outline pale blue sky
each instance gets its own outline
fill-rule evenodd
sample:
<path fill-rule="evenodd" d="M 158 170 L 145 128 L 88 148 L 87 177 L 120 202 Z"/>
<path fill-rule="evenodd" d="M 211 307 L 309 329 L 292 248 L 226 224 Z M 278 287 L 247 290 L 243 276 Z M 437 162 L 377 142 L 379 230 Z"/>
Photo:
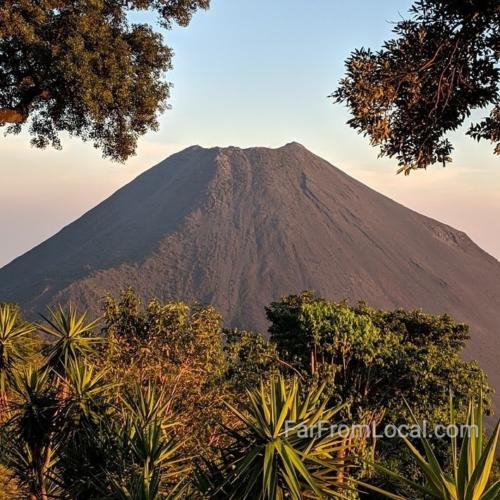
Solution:
<path fill-rule="evenodd" d="M 348 117 L 346 110 L 326 99 L 343 73 L 343 63 L 350 50 L 363 45 L 377 47 L 390 35 L 391 23 L 406 14 L 409 2 L 390 0 L 350 0 L 213 0 L 211 10 L 197 14 L 188 28 L 177 28 L 165 35 L 175 53 L 174 68 L 166 78 L 175 84 L 170 102 L 172 109 L 163 115 L 159 132 L 149 134 L 140 141 L 137 156 L 121 166 L 102 159 L 98 151 L 76 139 L 64 138 L 62 151 L 31 149 L 27 135 L 0 137 L 0 222 L 2 229 L 0 249 L 0 266 L 48 237 L 143 171 L 172 153 L 192 144 L 278 147 L 294 139 L 363 182 L 407 206 L 464 230 L 487 251 L 500 258 L 500 160 L 492 155 L 492 145 L 476 143 L 458 133 L 453 136 L 456 148 L 453 165 L 444 170 L 438 167 L 406 177 L 395 175 L 395 161 L 377 158 L 377 151 L 345 124 Z"/>

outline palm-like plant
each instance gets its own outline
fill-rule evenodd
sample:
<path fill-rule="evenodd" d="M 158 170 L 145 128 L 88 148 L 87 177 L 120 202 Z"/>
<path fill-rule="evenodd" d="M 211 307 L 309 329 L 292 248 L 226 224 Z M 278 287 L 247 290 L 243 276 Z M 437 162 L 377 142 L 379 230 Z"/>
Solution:
<path fill-rule="evenodd" d="M 124 422 L 119 424 L 116 418 L 110 422 L 107 434 L 111 438 L 116 455 L 116 460 L 113 468 L 104 471 L 104 478 L 98 479 L 101 484 L 108 484 L 103 494 L 111 492 L 110 498 L 116 498 L 124 500 L 153 500 L 181 498 L 185 490 L 185 483 L 181 478 L 190 470 L 180 452 L 181 444 L 169 436 L 168 429 L 176 425 L 166 413 L 168 405 L 164 397 L 164 392 L 149 384 L 146 389 L 138 387 L 124 397 Z"/>
<path fill-rule="evenodd" d="M 26 492 L 29 500 L 47 500 L 50 498 L 64 498 L 62 495 L 63 491 L 59 485 L 59 480 L 55 469 L 57 449 L 47 448 L 48 453 L 44 460 L 43 464 L 39 463 L 36 455 L 33 454 L 33 449 L 26 443 L 14 440 L 16 446 L 9 447 L 8 462 L 9 470 L 13 472 L 14 477 L 18 479 L 16 492 L 17 496 L 7 497 L 5 498 L 19 498 L 20 492 Z"/>
<path fill-rule="evenodd" d="M 130 433 L 126 438 L 126 442 L 130 447 L 131 457 L 136 466 L 126 481 L 112 479 L 113 498 L 118 498 L 124 500 L 152 500 L 180 498 L 184 489 L 181 481 L 175 479 L 187 471 L 188 467 L 179 467 L 186 461 L 178 455 L 181 443 L 176 443 L 167 437 L 159 421 L 154 421 L 143 427 L 135 424 Z M 165 484 L 171 480 L 175 481 L 171 488 L 166 492 Z"/>
<path fill-rule="evenodd" d="M 76 361 L 70 360 L 66 367 L 63 381 L 65 393 L 63 398 L 57 385 L 53 383 L 57 410 L 55 414 L 57 425 L 51 441 L 57 445 L 57 451 L 54 455 L 53 475 L 57 474 L 58 484 L 67 496 L 71 498 L 95 498 L 94 476 L 98 473 L 103 460 L 103 453 L 110 455 L 110 450 L 97 449 L 95 445 L 98 441 L 104 420 L 113 412 L 113 400 L 111 396 L 111 391 L 117 384 L 109 382 L 106 377 L 107 371 L 98 371 L 92 364 L 85 360 Z"/>
<path fill-rule="evenodd" d="M 78 361 L 70 360 L 66 367 L 65 380 L 68 394 L 61 409 L 66 418 L 71 418 L 74 424 L 84 418 L 88 421 L 92 420 L 96 421 L 101 417 L 105 410 L 110 404 L 107 400 L 106 395 L 118 384 L 108 382 L 106 378 L 107 372 L 103 370 L 97 371 L 93 365 L 83 360 Z"/>
<path fill-rule="evenodd" d="M 6 447 L 7 466 L 15 472 L 21 486 L 25 488 L 33 498 L 47 500 L 50 490 L 54 487 L 55 465 L 55 455 L 59 444 L 56 431 L 59 427 L 58 412 L 58 401 L 49 379 L 48 370 L 37 370 L 29 367 L 16 374 L 13 385 L 13 389 L 16 393 L 16 405 L 15 414 L 8 424 Z"/>
<path fill-rule="evenodd" d="M 106 396 L 114 385 L 106 381 L 105 372 L 97 372 L 90 364 L 83 361 L 70 361 L 66 367 L 65 380 L 67 397 L 61 398 L 48 368 L 37 370 L 31 367 L 17 373 L 13 387 L 16 394 L 16 401 L 13 418 L 7 423 L 6 450 L 7 464 L 14 473 L 21 487 L 38 499 L 42 499 L 73 492 L 82 487 L 82 483 L 91 481 L 85 475 L 84 464 L 93 459 L 92 453 L 93 434 L 99 430 L 100 423 L 111 405 Z"/>
<path fill-rule="evenodd" d="M 79 314 L 75 306 L 70 304 L 66 310 L 60 305 L 54 310 L 50 310 L 50 317 L 42 316 L 46 323 L 39 326 L 40 330 L 51 338 L 52 342 L 48 345 L 45 351 L 46 359 L 46 365 L 51 368 L 60 375 L 65 374 L 65 369 L 70 362 L 78 362 L 81 358 L 86 356 L 91 353 L 95 344 L 100 341 L 100 338 L 91 335 L 93 330 L 99 323 L 99 319 L 93 321 L 89 323 L 86 322 L 86 313 Z"/>
<path fill-rule="evenodd" d="M 21 362 L 25 361 L 26 355 L 29 350 L 29 338 L 31 334 L 35 329 L 34 325 L 27 323 L 21 321 L 18 315 L 18 307 L 8 304 L 0 304 L 0 415 L 4 414 L 7 410 L 8 403 L 7 396 L 8 389 L 13 380 L 15 370 Z"/>
<path fill-rule="evenodd" d="M 142 426 L 146 426 L 154 421 L 161 420 L 164 425 L 171 427 L 175 425 L 174 423 L 169 424 L 165 424 L 168 419 L 164 419 L 169 407 L 169 402 L 166 397 L 165 391 L 156 387 L 156 386 L 150 383 L 145 387 L 137 385 L 130 391 L 126 392 L 122 400 L 125 410 L 128 414 L 133 416 L 134 420 Z"/>
<path fill-rule="evenodd" d="M 443 468 L 436 457 L 428 440 L 421 431 L 420 441 L 424 456 L 407 438 L 403 437 L 406 445 L 426 480 L 425 484 L 421 485 L 389 470 L 379 465 L 375 467 L 391 477 L 408 485 L 428 498 L 433 498 L 443 500 L 496 500 L 500 498 L 500 480 L 490 485 L 490 479 L 500 432 L 500 420 L 497 424 L 486 444 L 483 443 L 483 399 L 481 394 L 476 405 L 472 400 L 469 404 L 466 431 L 459 450 L 456 436 L 451 438 L 451 455 L 452 471 L 449 475 Z M 454 408 L 450 397 L 450 419 L 452 427 L 456 425 Z M 387 496 L 398 500 L 405 498 L 386 492 L 382 492 Z M 410 409 L 413 421 L 418 425 L 417 420 Z"/>
<path fill-rule="evenodd" d="M 304 398 L 300 397 L 298 380 L 293 380 L 289 386 L 281 376 L 271 380 L 268 385 L 261 383 L 260 389 L 248 392 L 248 402 L 242 412 L 228 404 L 229 408 L 243 424 L 243 430 L 227 430 L 234 442 L 223 454 L 222 465 L 207 464 L 208 473 L 201 475 L 201 487 L 208 496 L 215 498 L 262 499 L 307 498 L 342 498 L 348 489 L 348 481 L 342 482 L 338 479 L 343 473 L 344 464 L 337 459 L 348 447 L 346 437 L 338 433 L 329 433 L 325 435 L 304 435 L 304 428 L 311 428 L 323 421 L 330 422 L 343 406 L 327 409 L 327 400 L 322 398 L 323 388 L 312 390 Z"/>

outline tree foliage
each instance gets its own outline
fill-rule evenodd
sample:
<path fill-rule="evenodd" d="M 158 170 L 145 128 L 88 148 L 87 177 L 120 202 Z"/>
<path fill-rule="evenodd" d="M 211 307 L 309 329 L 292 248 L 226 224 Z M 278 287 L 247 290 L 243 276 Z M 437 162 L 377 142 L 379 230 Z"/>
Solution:
<path fill-rule="evenodd" d="M 453 390 L 458 406 L 464 405 L 480 386 L 487 395 L 490 390 L 486 383 L 486 377 L 476 362 L 465 362 L 459 356 L 469 336 L 467 325 L 455 322 L 449 315 L 435 316 L 418 311 L 385 311 L 371 308 L 362 303 L 354 307 L 344 303 L 334 303 L 317 297 L 308 291 L 298 295 L 291 295 L 271 304 L 267 309 L 271 338 L 276 344 L 279 356 L 293 364 L 312 380 L 325 381 L 331 386 L 333 394 L 345 402 L 349 401 L 358 419 L 366 410 L 375 416 L 384 416 L 394 422 L 409 416 L 403 398 L 411 401 L 418 415 L 433 415 L 432 421 L 446 421 L 449 389 Z"/>
<path fill-rule="evenodd" d="M 452 145 L 446 135 L 462 125 L 474 110 L 486 110 L 487 115 L 469 127 L 467 134 L 478 140 L 484 139 L 493 142 L 496 154 L 500 154 L 500 96 L 499 92 L 500 70 L 498 65 L 500 50 L 500 10 L 496 0 L 417 0 L 411 9 L 411 18 L 396 23 L 393 30 L 396 37 L 386 42 L 378 52 L 363 48 L 353 51 L 346 62 L 346 74 L 332 96 L 336 102 L 346 103 L 352 115 L 349 125 L 370 138 L 371 143 L 380 147 L 381 156 L 395 157 L 404 174 L 437 163 L 445 165 L 451 161 Z"/>
<path fill-rule="evenodd" d="M 172 50 L 166 46 L 160 33 L 155 32 L 150 25 L 129 22 L 129 13 L 144 10 L 158 13 L 161 26 L 169 29 L 175 22 L 186 26 L 197 8 L 207 8 L 210 0 L 132 0 L 117 2 L 107 0 L 77 1 L 62 0 L 20 1 L 7 0 L 0 3 L 0 126 L 5 125 L 7 133 L 19 133 L 28 120 L 33 145 L 43 148 L 50 144 L 60 149 L 60 133 L 65 132 L 89 141 L 102 150 L 103 155 L 122 162 L 135 152 L 137 139 L 146 132 L 157 128 L 157 114 L 165 109 L 170 87 L 163 77 L 165 72 L 171 68 Z"/>
<path fill-rule="evenodd" d="M 291 295 L 267 307 L 271 338 L 276 344 L 279 356 L 300 370 L 311 386 L 326 383 L 333 404 L 342 402 L 349 403 L 343 415 L 348 422 L 382 426 L 403 424 L 412 419 L 404 400 L 411 401 L 416 415 L 429 421 L 429 425 L 448 423 L 449 411 L 448 397 L 450 389 L 455 395 L 454 402 L 459 416 L 464 418 L 468 400 L 482 387 L 485 395 L 486 409 L 490 403 L 485 375 L 476 362 L 465 362 L 459 357 L 468 337 L 468 326 L 456 322 L 448 316 L 432 316 L 419 311 L 384 311 L 371 308 L 361 303 L 354 307 L 344 303 L 333 303 L 306 292 L 299 295 Z M 378 439 L 376 455 L 391 468 L 415 480 L 420 480 L 420 472 L 401 443 L 391 439 Z M 447 455 L 447 445 L 441 440 L 433 440 L 437 452 L 444 461 Z M 385 477 L 378 477 L 379 486 L 384 486 Z"/>
<path fill-rule="evenodd" d="M 222 340 L 221 317 L 212 306 L 189 306 L 184 303 L 163 303 L 155 298 L 143 305 L 134 290 L 126 288 L 118 299 L 109 296 L 105 303 L 104 323 L 102 333 L 107 340 L 102 358 L 103 366 L 110 370 L 110 377 L 125 388 L 133 387 L 136 383 L 145 384 L 152 383 L 166 388 L 170 409 L 183 421 L 184 443 L 186 449 L 209 446 L 214 436 L 214 421 L 221 411 L 222 401 L 220 390 L 225 369 Z"/>
<path fill-rule="evenodd" d="M 224 350 L 227 364 L 226 371 L 226 376 L 231 386 L 239 392 L 244 389 L 255 387 L 263 380 L 269 379 L 270 377 L 279 373 L 283 365 L 278 356 L 275 344 L 271 342 L 262 335 L 256 332 L 248 331 L 237 329 L 225 330 L 225 339 Z"/>

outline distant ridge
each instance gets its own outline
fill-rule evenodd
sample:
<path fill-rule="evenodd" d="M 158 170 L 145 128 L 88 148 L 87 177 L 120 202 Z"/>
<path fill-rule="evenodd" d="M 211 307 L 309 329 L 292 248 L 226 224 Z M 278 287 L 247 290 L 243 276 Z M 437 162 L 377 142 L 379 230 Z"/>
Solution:
<path fill-rule="evenodd" d="M 494 386 L 500 387 L 500 263 L 473 243 L 465 234 L 406 208 L 358 182 L 298 144 L 293 142 L 280 148 L 203 148 L 196 145 L 173 155 L 146 172 L 42 244 L 0 269 L 0 301 L 15 301 L 28 311 L 42 311 L 47 304 L 70 299 L 93 309 L 104 294 L 131 284 L 143 295 L 171 299 L 214 303 L 223 314 L 228 325 L 265 330 L 264 306 L 283 295 L 311 288 L 327 298 L 356 300 L 363 299 L 373 306 L 419 308 L 436 313 L 447 312 L 472 326 L 472 338 L 466 354 L 480 360 Z"/>

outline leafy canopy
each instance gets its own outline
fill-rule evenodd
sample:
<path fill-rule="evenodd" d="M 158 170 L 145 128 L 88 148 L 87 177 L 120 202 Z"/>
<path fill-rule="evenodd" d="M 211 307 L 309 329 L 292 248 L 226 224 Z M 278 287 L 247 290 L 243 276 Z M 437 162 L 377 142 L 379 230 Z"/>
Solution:
<path fill-rule="evenodd" d="M 469 127 L 467 134 L 477 140 L 488 140 L 495 144 L 495 153 L 500 155 L 500 102 L 499 85 L 500 9 L 496 0 L 418 0 L 411 9 L 411 18 L 396 23 L 393 31 L 397 37 L 386 42 L 378 52 L 363 48 L 353 51 L 346 62 L 346 74 L 336 91 L 332 95 L 335 101 L 346 103 L 353 117 L 347 122 L 351 127 L 369 137 L 372 144 L 380 147 L 380 156 L 396 157 L 400 166 L 399 172 L 409 173 L 414 169 L 421 169 L 435 163 L 446 164 L 451 161 L 452 145 L 446 136 L 464 123 L 474 110 L 488 109 L 490 113 Z"/>
<path fill-rule="evenodd" d="M 176 22 L 186 26 L 197 8 L 207 8 L 210 0 L 131 0 L 119 2 L 107 0 L 78 1 L 62 0 L 7 0 L 0 3 L 0 126 L 7 126 L 6 133 L 19 133 L 28 120 L 33 145 L 43 148 L 50 144 L 57 148 L 61 148 L 60 133 L 65 132 L 91 142 L 102 151 L 103 155 L 117 161 L 124 161 L 135 152 L 138 138 L 149 130 L 157 129 L 157 114 L 165 109 L 170 86 L 163 78 L 163 73 L 171 68 L 172 51 L 165 45 L 161 35 L 146 24 L 130 23 L 128 15 L 132 11 L 147 10 L 157 12 L 162 26 L 168 29 Z"/>
<path fill-rule="evenodd" d="M 427 419 L 430 425 L 449 423 L 449 390 L 455 394 L 454 404 L 460 417 L 465 418 L 465 409 L 469 400 L 482 386 L 485 396 L 489 391 L 485 375 L 476 363 L 463 361 L 460 355 L 468 336 L 468 327 L 455 321 L 447 315 L 435 316 L 418 311 L 384 311 L 371 308 L 361 303 L 354 307 L 344 303 L 334 303 L 317 297 L 308 291 L 298 295 L 291 295 L 271 304 L 267 309 L 267 316 L 271 323 L 269 330 L 279 356 L 300 371 L 310 386 L 325 384 L 332 403 L 348 403 L 349 407 L 342 412 L 348 422 L 383 426 L 387 424 L 400 425 L 412 419 L 404 400 L 411 401 L 416 416 Z M 376 457 L 390 468 L 415 481 L 421 480 L 421 473 L 399 440 L 381 438 L 376 440 Z M 443 440 L 433 439 L 432 443 L 439 458 L 445 462 L 447 458 L 447 447 Z M 373 480 L 383 488 L 387 482 L 386 476 L 380 475 Z M 487 396 L 484 404 L 489 405 Z"/>
<path fill-rule="evenodd" d="M 298 295 L 291 295 L 271 304 L 266 310 L 271 325 L 269 331 L 280 357 L 293 365 L 312 380 L 326 382 L 331 388 L 333 396 L 344 402 L 350 402 L 355 411 L 354 417 L 361 418 L 366 411 L 374 416 L 382 415 L 396 423 L 409 416 L 402 397 L 413 402 L 417 414 L 426 416 L 433 422 L 446 421 L 448 412 L 448 392 L 453 390 L 457 404 L 464 405 L 481 385 L 488 392 L 485 375 L 476 363 L 462 361 L 460 354 L 468 337 L 468 327 L 447 316 L 432 316 L 419 311 L 384 311 L 371 308 L 362 303 L 355 307 L 320 299 L 308 291 Z"/>
<path fill-rule="evenodd" d="M 102 333 L 105 340 L 101 361 L 109 371 L 109 376 L 124 387 L 129 387 L 137 383 L 147 384 L 152 383 L 166 388 L 170 408 L 183 422 L 183 443 L 186 448 L 194 448 L 196 454 L 214 438 L 216 423 L 221 411 L 222 381 L 225 365 L 222 341 L 221 316 L 212 306 L 189 306 L 184 303 L 163 303 L 154 298 L 143 305 L 135 292 L 130 288 L 123 291 L 118 299 L 109 296 L 106 300 Z"/>

